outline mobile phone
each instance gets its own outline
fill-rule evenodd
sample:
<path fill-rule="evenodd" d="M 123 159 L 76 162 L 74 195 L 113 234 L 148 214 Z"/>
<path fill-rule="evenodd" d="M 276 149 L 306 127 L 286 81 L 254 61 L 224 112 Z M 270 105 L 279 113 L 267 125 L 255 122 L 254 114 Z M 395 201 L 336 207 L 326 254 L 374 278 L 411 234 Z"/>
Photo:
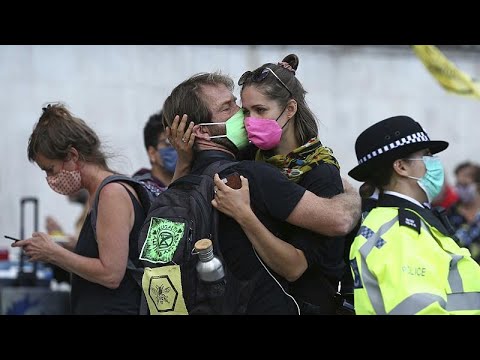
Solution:
<path fill-rule="evenodd" d="M 15 238 L 5 235 L 4 236 L 5 238 L 15 241 L 20 241 L 20 239 Z"/>
<path fill-rule="evenodd" d="M 221 180 L 225 183 L 225 184 L 234 189 L 240 189 L 242 186 L 240 176 L 237 172 L 233 172 L 235 173 L 230 174 Z"/>

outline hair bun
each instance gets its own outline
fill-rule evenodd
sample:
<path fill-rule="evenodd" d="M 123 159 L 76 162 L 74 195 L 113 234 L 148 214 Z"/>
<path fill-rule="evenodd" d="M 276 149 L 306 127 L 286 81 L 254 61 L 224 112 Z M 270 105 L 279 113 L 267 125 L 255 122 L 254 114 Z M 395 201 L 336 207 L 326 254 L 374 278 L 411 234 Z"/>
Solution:
<path fill-rule="evenodd" d="M 299 59 L 297 55 L 293 54 L 290 54 L 286 56 L 279 64 L 280 65 L 295 73 L 295 72 L 298 68 L 299 63 Z"/>

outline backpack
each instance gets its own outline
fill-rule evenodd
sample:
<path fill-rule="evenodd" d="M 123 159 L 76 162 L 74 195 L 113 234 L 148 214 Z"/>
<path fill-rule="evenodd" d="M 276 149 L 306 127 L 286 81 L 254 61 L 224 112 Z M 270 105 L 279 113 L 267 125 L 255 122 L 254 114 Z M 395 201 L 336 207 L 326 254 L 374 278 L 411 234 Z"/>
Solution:
<path fill-rule="evenodd" d="M 212 240 L 214 253 L 222 262 L 226 273 L 228 272 L 222 257 L 217 237 L 218 212 L 211 204 L 214 194 L 214 186 L 213 175 L 227 169 L 237 163 L 226 160 L 219 160 L 209 165 L 201 175 L 189 174 L 178 179 L 170 184 L 168 188 L 154 200 L 139 235 L 139 251 L 144 271 L 141 282 L 143 288 L 141 314 L 225 314 L 225 287 L 227 276 L 218 283 L 204 283 L 197 278 L 196 268 L 198 258 L 194 252 L 195 241 L 205 238 Z"/>

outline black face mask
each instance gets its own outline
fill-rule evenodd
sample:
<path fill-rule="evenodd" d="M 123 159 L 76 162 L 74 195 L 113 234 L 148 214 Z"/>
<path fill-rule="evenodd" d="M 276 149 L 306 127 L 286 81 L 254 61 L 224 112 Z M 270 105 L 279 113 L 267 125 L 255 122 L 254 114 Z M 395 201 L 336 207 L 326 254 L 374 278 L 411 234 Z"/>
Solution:
<path fill-rule="evenodd" d="M 73 202 L 78 203 L 84 205 L 87 203 L 89 194 L 87 190 L 83 189 L 81 189 L 81 190 L 69 196 L 69 200 Z"/>

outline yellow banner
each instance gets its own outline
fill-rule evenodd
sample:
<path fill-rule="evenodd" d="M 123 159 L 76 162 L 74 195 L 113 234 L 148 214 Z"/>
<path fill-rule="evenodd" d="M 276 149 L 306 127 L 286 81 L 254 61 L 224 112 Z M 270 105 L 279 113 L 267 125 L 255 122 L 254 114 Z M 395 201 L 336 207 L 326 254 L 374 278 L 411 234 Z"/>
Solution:
<path fill-rule="evenodd" d="M 458 69 L 455 64 L 446 58 L 438 48 L 432 45 L 413 45 L 413 50 L 430 72 L 441 85 L 445 89 L 450 92 L 460 95 L 480 98 L 480 83 L 475 81 L 467 74 Z"/>

